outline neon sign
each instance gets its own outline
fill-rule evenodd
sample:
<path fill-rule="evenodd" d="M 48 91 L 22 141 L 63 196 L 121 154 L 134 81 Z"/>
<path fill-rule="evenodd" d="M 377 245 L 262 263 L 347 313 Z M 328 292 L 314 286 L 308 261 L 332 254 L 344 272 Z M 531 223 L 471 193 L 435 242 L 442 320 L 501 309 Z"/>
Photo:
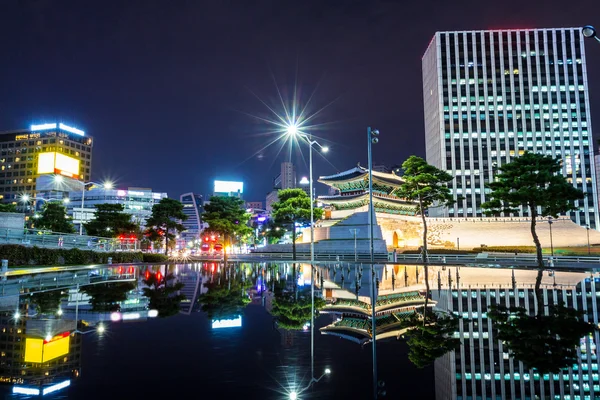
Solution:
<path fill-rule="evenodd" d="M 55 129 L 57 128 L 57 124 L 55 123 L 47 123 L 45 124 L 31 125 L 30 129 L 31 131 L 46 130 L 51 129 Z"/>
<path fill-rule="evenodd" d="M 66 131 L 83 136 L 84 136 L 85 132 L 79 129 L 72 127 L 66 125 L 62 123 L 59 123 L 59 128 Z"/>

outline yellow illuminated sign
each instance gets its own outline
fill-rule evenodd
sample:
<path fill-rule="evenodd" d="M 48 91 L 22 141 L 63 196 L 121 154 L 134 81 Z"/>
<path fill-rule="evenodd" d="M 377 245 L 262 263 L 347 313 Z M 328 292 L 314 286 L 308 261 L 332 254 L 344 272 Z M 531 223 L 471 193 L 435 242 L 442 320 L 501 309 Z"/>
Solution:
<path fill-rule="evenodd" d="M 43 339 L 31 338 L 26 338 L 25 351 L 25 362 L 40 363 L 44 363 L 69 353 L 70 336 L 66 336 L 46 343 Z"/>
<path fill-rule="evenodd" d="M 46 153 L 40 153 L 38 157 L 38 167 L 37 174 L 50 174 L 54 173 L 55 158 L 56 152 L 48 152 Z"/>
<path fill-rule="evenodd" d="M 38 157 L 38 167 L 37 174 L 49 174 L 56 173 L 76 178 L 79 176 L 79 160 L 65 155 L 61 153 L 53 152 L 48 152 L 44 153 L 40 153 Z"/>
<path fill-rule="evenodd" d="M 42 362 L 43 345 L 44 339 L 39 339 L 27 338 L 25 348 L 25 362 L 40 363 Z"/>

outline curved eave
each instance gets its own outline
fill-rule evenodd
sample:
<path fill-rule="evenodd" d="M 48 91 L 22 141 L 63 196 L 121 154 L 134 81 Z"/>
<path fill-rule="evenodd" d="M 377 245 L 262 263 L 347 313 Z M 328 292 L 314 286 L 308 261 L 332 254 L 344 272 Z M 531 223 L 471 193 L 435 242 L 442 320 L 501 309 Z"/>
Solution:
<path fill-rule="evenodd" d="M 344 196 L 319 196 L 318 199 L 321 202 L 327 204 L 338 204 L 359 201 L 368 201 L 368 192 L 360 193 L 360 194 Z M 382 197 L 377 193 L 374 192 L 373 195 L 374 199 L 374 203 L 387 204 L 397 206 L 416 206 L 416 204 L 411 202 L 406 201 L 398 198 L 397 200 L 384 197 Z"/>
<path fill-rule="evenodd" d="M 332 186 L 331 183 L 345 183 L 368 178 L 368 169 L 361 167 L 355 167 L 351 169 L 337 174 L 326 176 L 321 176 L 318 178 L 318 182 Z M 395 174 L 373 171 L 372 174 L 374 183 L 379 182 L 383 184 L 396 187 L 404 183 L 403 179 Z"/>
<path fill-rule="evenodd" d="M 339 313 L 354 313 L 364 315 L 369 315 L 370 313 L 370 309 L 367 309 L 345 305 L 334 306 L 330 305 L 322 309 L 321 312 L 326 313 L 324 312 Z"/>
<path fill-rule="evenodd" d="M 398 309 L 400 312 L 403 308 L 412 307 L 424 306 L 425 302 L 425 298 L 421 300 L 417 300 L 406 302 L 397 302 L 384 305 L 376 305 L 375 311 L 377 312 L 390 311 L 388 310 Z M 433 307 L 432 301 L 430 301 L 427 307 Z"/>

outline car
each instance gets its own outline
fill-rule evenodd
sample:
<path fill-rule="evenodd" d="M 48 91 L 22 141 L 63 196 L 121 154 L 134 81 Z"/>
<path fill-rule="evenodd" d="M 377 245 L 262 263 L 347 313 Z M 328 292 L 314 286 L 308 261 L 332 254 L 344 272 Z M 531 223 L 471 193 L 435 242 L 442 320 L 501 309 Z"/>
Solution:
<path fill-rule="evenodd" d="M 223 245 L 218 243 L 214 245 L 213 249 L 215 253 L 219 253 L 223 252 Z"/>
<path fill-rule="evenodd" d="M 201 247 L 200 248 L 201 253 L 210 253 L 211 247 L 209 243 L 202 243 Z"/>

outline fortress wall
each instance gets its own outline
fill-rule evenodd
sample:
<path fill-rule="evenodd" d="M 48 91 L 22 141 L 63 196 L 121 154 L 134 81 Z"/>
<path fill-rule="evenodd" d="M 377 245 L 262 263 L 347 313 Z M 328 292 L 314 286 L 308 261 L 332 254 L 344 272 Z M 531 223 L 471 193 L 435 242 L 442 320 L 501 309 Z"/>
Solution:
<path fill-rule="evenodd" d="M 534 246 L 533 240 L 531 236 L 530 221 L 526 218 L 483 218 L 462 219 L 454 218 L 428 218 L 428 244 L 438 247 L 456 248 L 458 238 L 462 249 L 470 249 L 484 244 L 488 246 Z M 383 237 L 390 248 L 394 245 L 394 234 L 396 234 L 398 248 L 414 248 L 421 245 L 422 229 L 422 222 L 420 217 L 394 215 L 377 213 L 377 220 L 381 228 Z M 587 230 L 567 218 L 552 221 L 552 239 L 554 247 L 587 246 Z M 536 230 L 543 247 L 550 247 L 550 230 L 547 220 L 537 219 L 536 224 Z M 590 245 L 600 244 L 600 232 L 589 229 Z M 332 217 L 337 218 L 335 210 Z"/>

